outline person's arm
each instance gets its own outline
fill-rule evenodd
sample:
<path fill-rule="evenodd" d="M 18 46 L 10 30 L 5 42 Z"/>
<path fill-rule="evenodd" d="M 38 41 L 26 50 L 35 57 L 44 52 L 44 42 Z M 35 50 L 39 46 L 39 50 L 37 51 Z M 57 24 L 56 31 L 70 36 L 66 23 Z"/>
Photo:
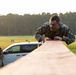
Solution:
<path fill-rule="evenodd" d="M 45 22 L 45 24 L 38 28 L 36 32 L 35 33 L 35 37 L 38 42 L 44 41 L 44 37 L 43 34 L 44 36 L 47 28 L 47 24 Z"/>
<path fill-rule="evenodd" d="M 68 44 L 70 44 L 74 42 L 75 41 L 75 37 L 71 30 L 68 28 L 67 28 L 65 32 L 65 36 L 61 39 L 64 41 Z"/>

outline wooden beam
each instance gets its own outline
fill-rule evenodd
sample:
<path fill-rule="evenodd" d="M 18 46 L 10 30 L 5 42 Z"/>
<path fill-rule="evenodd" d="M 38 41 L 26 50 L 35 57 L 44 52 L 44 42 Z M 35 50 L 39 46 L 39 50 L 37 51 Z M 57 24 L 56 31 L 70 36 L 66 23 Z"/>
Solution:
<path fill-rule="evenodd" d="M 0 75 L 76 75 L 76 55 L 71 52 L 61 41 L 46 41 L 43 45 L 32 52 L 26 56 L 25 56 L 18 60 L 13 63 L 10 64 L 1 69 L 0 70 Z"/>

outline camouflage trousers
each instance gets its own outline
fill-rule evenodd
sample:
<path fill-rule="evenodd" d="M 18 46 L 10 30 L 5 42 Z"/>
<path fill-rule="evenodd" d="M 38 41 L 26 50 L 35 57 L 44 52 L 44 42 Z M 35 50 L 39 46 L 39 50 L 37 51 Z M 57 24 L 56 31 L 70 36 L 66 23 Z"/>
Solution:
<path fill-rule="evenodd" d="M 1 57 L 0 59 L 0 68 L 1 68 L 3 63 L 3 59 Z"/>

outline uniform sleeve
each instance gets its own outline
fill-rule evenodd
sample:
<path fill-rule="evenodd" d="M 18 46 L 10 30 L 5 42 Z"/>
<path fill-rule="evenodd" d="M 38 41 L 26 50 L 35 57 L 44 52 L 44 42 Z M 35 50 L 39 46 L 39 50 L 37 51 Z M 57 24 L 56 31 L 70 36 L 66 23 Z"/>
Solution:
<path fill-rule="evenodd" d="M 46 23 L 40 27 L 36 30 L 35 35 L 36 40 L 40 42 L 44 40 L 43 35 L 45 34 L 47 27 Z"/>
<path fill-rule="evenodd" d="M 68 28 L 65 30 L 65 36 L 61 39 L 63 39 L 63 42 L 64 40 L 67 44 L 68 45 L 74 42 L 75 41 L 75 37 L 71 30 Z"/>

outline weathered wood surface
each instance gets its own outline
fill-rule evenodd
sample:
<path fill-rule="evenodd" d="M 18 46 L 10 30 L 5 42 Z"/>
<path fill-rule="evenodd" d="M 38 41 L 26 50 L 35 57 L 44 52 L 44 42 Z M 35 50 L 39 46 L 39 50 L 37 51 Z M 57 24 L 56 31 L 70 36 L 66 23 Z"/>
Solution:
<path fill-rule="evenodd" d="M 31 53 L 26 56 L 25 56 L 13 63 L 8 65 L 5 67 L 1 69 L 0 70 L 0 75 L 76 75 L 76 55 L 74 54 L 66 47 L 64 45 L 61 41 L 46 41 L 43 45 L 35 50 Z"/>

